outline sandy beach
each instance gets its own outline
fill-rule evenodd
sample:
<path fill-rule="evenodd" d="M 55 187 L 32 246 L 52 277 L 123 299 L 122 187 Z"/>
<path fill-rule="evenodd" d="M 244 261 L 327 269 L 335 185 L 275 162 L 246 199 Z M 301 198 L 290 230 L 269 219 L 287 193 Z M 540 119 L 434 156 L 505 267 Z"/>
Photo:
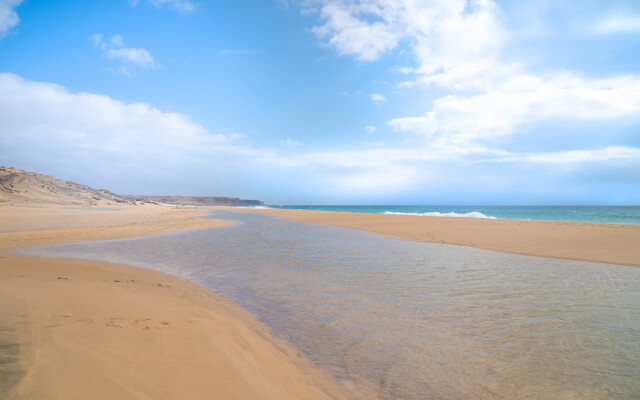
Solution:
<path fill-rule="evenodd" d="M 203 398 L 240 399 L 256 398 L 273 399 L 320 399 L 343 398 L 341 391 L 287 344 L 273 337 L 269 330 L 245 310 L 210 291 L 170 275 L 122 265 L 86 261 L 19 256 L 11 253 L 14 249 L 54 243 L 132 237 L 223 226 L 230 222 L 193 218 L 208 213 L 205 209 L 178 210 L 149 206 L 88 208 L 53 206 L 0 207 L 0 359 L 0 397 L 14 399 L 126 398 L 147 399 Z"/>
<path fill-rule="evenodd" d="M 397 239 L 462 245 L 509 253 L 627 265 L 640 266 L 640 226 L 607 224 L 543 221 L 494 220 L 487 219 L 392 215 L 301 210 L 234 208 L 225 208 L 233 211 L 261 213 L 295 221 L 357 229 L 371 233 Z"/>
<path fill-rule="evenodd" d="M 185 0 L 71 1 L 0 0 L 0 399 L 273 400 L 640 399 L 640 73 L 637 56 L 640 37 L 640 0 L 578 2 L 579 8 L 563 1 L 331 0 L 225 1 Z"/>
<path fill-rule="evenodd" d="M 195 218 L 210 213 L 211 208 L 177 209 L 153 205 L 86 208 L 54 205 L 24 205 L 0 208 L 0 341 L 2 351 L 0 395 L 10 398 L 206 398 L 243 399 L 250 398 L 297 399 L 345 398 L 343 390 L 305 359 L 290 345 L 276 338 L 247 311 L 213 292 L 173 276 L 129 266 L 90 261 L 44 258 L 16 255 L 11 250 L 34 246 L 79 241 L 135 237 L 231 225 L 231 221 Z M 235 211 L 267 214 L 290 220 L 358 229 L 384 236 L 409 240 L 458 244 L 505 252 L 633 265 L 640 265 L 640 228 L 636 226 L 573 223 L 442 218 L 291 210 L 219 208 Z"/>

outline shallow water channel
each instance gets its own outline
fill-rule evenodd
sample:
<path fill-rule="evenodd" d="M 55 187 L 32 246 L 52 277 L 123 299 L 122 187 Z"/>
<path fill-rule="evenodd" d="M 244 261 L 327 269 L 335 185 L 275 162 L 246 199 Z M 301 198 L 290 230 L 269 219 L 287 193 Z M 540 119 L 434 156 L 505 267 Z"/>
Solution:
<path fill-rule="evenodd" d="M 280 337 L 296 346 L 319 367 L 329 372 L 357 396 L 365 398 L 398 399 L 462 399 L 473 398 L 520 399 L 635 399 L 640 398 L 640 268 L 507 254 L 452 245 L 394 240 L 355 230 L 293 222 L 258 214 L 224 212 L 216 212 L 212 217 L 240 222 L 234 226 L 143 238 L 69 244 L 29 249 L 30 254 L 93 259 L 129 264 L 174 274 L 216 291 L 251 311 Z"/>

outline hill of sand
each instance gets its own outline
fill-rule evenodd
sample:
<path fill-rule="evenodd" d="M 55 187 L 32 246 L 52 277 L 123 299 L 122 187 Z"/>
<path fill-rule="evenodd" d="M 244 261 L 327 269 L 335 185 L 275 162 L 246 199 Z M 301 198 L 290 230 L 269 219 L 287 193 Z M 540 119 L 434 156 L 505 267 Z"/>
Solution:
<path fill-rule="evenodd" d="M 126 196 L 118 195 L 104 189 L 96 189 L 50 176 L 7 167 L 0 167 L 0 205 L 51 204 L 68 205 L 90 207 L 90 206 L 131 205 L 145 204 L 145 202 L 130 198 Z"/>
<path fill-rule="evenodd" d="M 214 196 L 127 196 L 140 201 L 168 204 L 186 207 L 184 206 L 260 206 L 265 204 L 262 201 L 256 200 L 245 200 L 237 198 Z"/>
<path fill-rule="evenodd" d="M 17 169 L 9 167 L 0 167 L 0 206 L 6 205 L 53 204 L 89 207 L 98 206 L 160 204 L 178 207 L 217 206 L 254 206 L 263 205 L 263 201 L 216 196 L 157 196 L 119 195 L 104 189 L 96 189 L 83 185 L 42 174 Z"/>

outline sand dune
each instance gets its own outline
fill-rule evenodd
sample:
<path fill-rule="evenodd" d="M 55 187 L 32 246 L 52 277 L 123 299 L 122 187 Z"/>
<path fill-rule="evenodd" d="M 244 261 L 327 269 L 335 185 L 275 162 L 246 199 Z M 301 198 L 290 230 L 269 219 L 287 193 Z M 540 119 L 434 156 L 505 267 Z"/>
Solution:
<path fill-rule="evenodd" d="M 104 189 L 97 190 L 87 186 L 63 180 L 50 176 L 21 170 L 13 168 L 0 167 L 0 204 L 9 205 L 54 204 L 83 206 L 112 205 L 126 204 L 132 205 L 144 203 L 116 194 Z"/>
<path fill-rule="evenodd" d="M 45 204 L 52 204 L 91 207 L 97 207 L 125 205 L 166 205 L 180 208 L 184 207 L 191 208 L 195 206 L 252 206 L 263 205 L 261 201 L 218 196 L 157 196 L 123 195 L 116 194 L 105 189 L 98 189 L 46 175 L 17 169 L 9 167 L 0 167 L 0 206 L 29 206 Z"/>

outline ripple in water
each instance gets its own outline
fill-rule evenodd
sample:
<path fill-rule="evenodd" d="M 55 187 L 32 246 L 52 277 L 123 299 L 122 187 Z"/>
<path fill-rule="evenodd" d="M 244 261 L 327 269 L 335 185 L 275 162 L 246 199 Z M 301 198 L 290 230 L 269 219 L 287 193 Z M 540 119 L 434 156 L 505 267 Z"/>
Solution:
<path fill-rule="evenodd" d="M 292 222 L 261 215 L 219 212 L 214 217 L 241 221 L 236 226 L 145 238 L 51 246 L 29 251 L 40 254 L 96 259 L 142 266 L 174 274 L 215 290 L 253 312 L 279 336 L 293 343 L 320 367 L 329 371 L 356 395 L 364 398 L 399 399 L 464 399 L 468 398 L 525 399 L 640 398 L 640 268 L 504 254 L 466 247 L 388 239 L 353 230 Z"/>

